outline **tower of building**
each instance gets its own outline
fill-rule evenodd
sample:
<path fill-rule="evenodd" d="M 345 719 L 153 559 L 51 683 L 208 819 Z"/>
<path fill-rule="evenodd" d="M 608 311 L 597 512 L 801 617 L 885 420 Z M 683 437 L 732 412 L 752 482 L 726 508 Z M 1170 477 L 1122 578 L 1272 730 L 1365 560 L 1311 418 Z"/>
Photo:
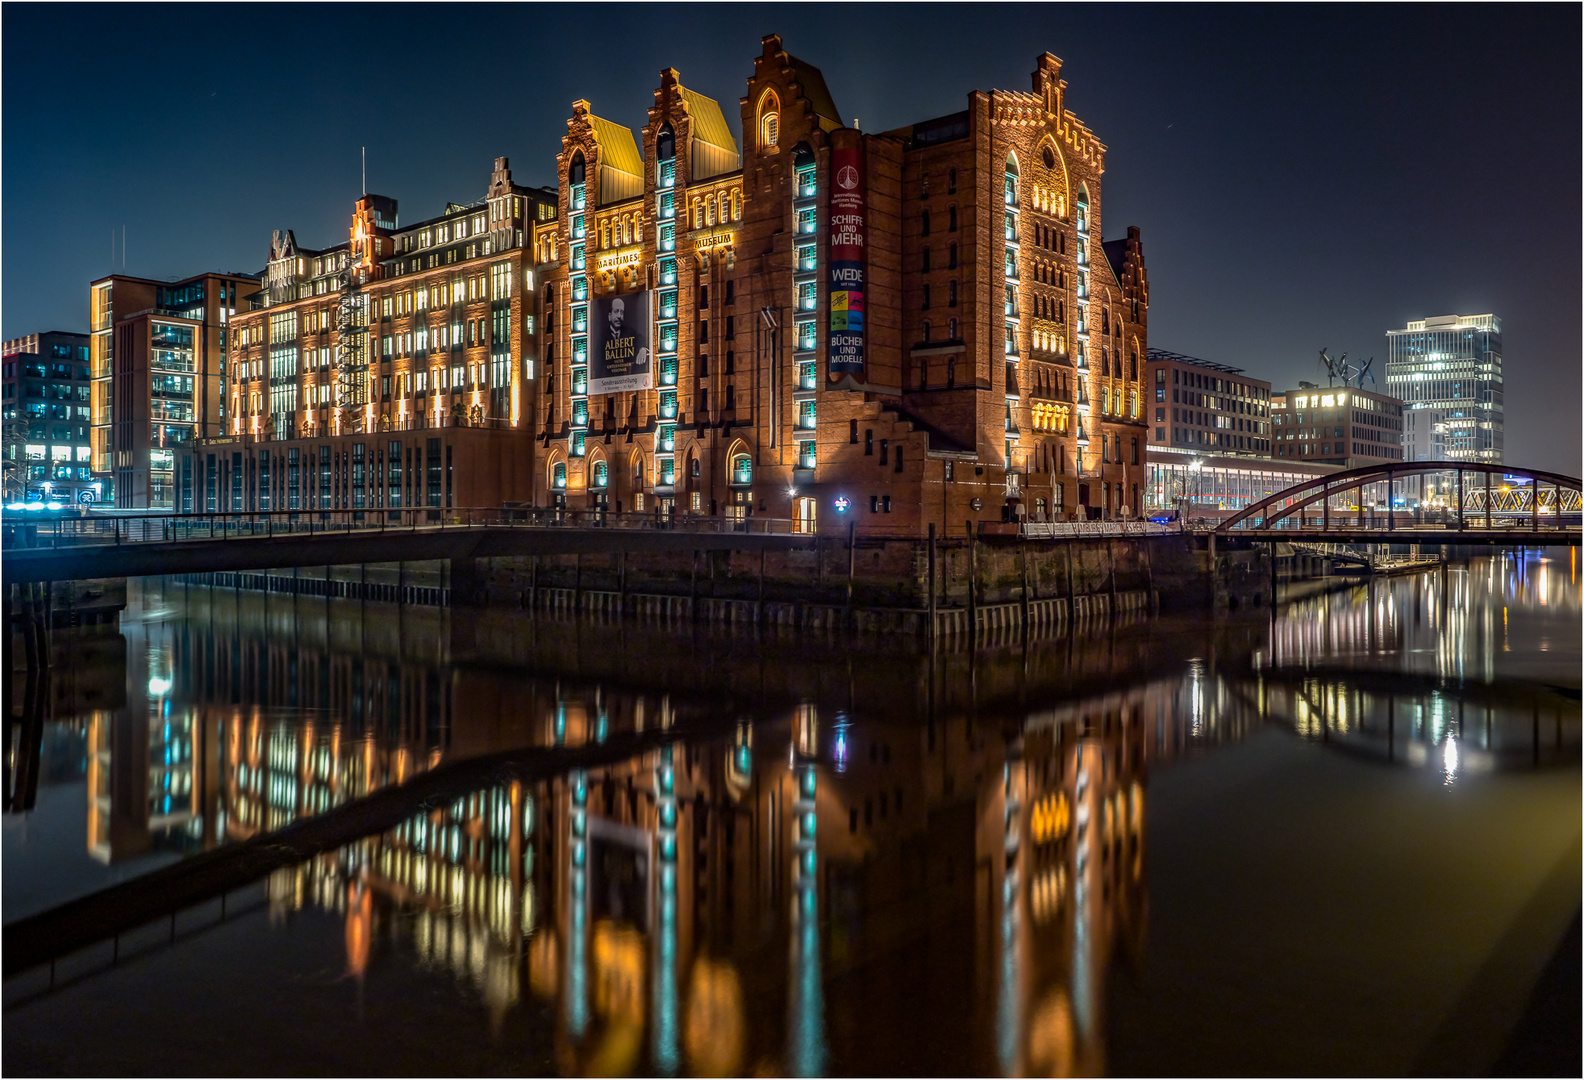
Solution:
<path fill-rule="evenodd" d="M 1494 314 L 1448 315 L 1409 322 L 1403 329 L 1389 331 L 1385 391 L 1404 403 L 1404 457 L 1408 460 L 1458 460 L 1500 464 L 1503 460 L 1503 387 L 1501 321 Z"/>

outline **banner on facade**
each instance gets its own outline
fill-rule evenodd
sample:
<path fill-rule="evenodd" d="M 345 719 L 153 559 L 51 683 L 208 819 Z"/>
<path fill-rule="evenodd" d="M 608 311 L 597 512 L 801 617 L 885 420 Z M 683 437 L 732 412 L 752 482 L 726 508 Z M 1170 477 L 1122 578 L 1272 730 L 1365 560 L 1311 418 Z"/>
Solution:
<path fill-rule="evenodd" d="M 653 352 L 650 294 L 642 291 L 596 298 L 593 304 L 593 325 L 591 329 L 591 344 L 589 394 L 594 395 L 649 389 L 654 385 Z"/>
<path fill-rule="evenodd" d="M 831 373 L 862 373 L 864 369 L 864 310 L 865 206 L 862 152 L 860 147 L 831 149 L 831 186 L 828 207 L 829 267 L 829 304 L 828 365 Z"/>

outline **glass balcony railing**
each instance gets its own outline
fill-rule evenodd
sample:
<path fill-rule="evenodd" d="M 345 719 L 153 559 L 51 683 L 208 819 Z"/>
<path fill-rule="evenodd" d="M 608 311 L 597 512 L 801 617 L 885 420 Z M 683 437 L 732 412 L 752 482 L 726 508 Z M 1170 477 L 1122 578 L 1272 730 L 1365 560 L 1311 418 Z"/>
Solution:
<path fill-rule="evenodd" d="M 577 244 L 572 247 L 571 262 L 572 269 L 577 270 L 581 270 L 586 269 L 585 250 L 583 245 Z"/>
<path fill-rule="evenodd" d="M 588 328 L 588 315 L 587 308 L 582 307 L 574 309 L 572 319 L 574 333 L 586 333 Z"/>
<path fill-rule="evenodd" d="M 665 319 L 677 319 L 678 299 L 678 294 L 674 291 L 662 292 L 660 299 L 660 318 Z"/>
<path fill-rule="evenodd" d="M 817 269 L 817 259 L 816 248 L 812 246 L 805 246 L 797 249 L 796 266 L 797 271 L 812 271 Z"/>
<path fill-rule="evenodd" d="M 798 323 L 795 344 L 796 349 L 802 351 L 811 350 L 816 347 L 817 335 L 816 324 L 812 322 Z"/>
<path fill-rule="evenodd" d="M 661 386 L 673 386 L 677 385 L 678 367 L 676 360 L 673 359 L 660 365 L 659 380 Z"/>
<path fill-rule="evenodd" d="M 660 393 L 659 404 L 659 413 L 661 418 L 669 420 L 675 419 L 677 415 L 677 396 L 674 390 Z"/>
<path fill-rule="evenodd" d="M 817 191 L 815 173 L 811 170 L 798 173 L 795 184 L 794 197 L 799 199 L 815 197 Z"/>
<path fill-rule="evenodd" d="M 675 241 L 676 227 L 674 223 L 667 223 L 660 227 L 658 235 L 658 249 L 663 252 L 671 252 L 675 250 Z"/>
<path fill-rule="evenodd" d="M 752 467 L 737 467 L 732 469 L 731 474 L 731 483 L 740 485 L 751 484 L 753 478 Z"/>
<path fill-rule="evenodd" d="M 657 434 L 657 450 L 669 453 L 675 450 L 675 426 L 665 425 L 659 428 Z"/>
<path fill-rule="evenodd" d="M 676 180 L 676 165 L 674 159 L 663 161 L 659 164 L 657 180 L 657 187 L 664 189 L 674 188 Z"/>
<path fill-rule="evenodd" d="M 575 301 L 585 301 L 588 297 L 587 278 L 582 276 L 572 279 L 572 296 Z"/>
<path fill-rule="evenodd" d="M 586 369 L 578 369 L 573 372 L 572 387 L 572 393 L 576 395 L 586 395 L 588 392 L 588 378 Z"/>
<path fill-rule="evenodd" d="M 812 363 L 803 363 L 798 365 L 798 389 L 812 390 L 817 388 L 816 375 L 816 365 Z"/>
<path fill-rule="evenodd" d="M 585 238 L 585 217 L 580 214 L 573 217 L 571 225 L 571 237 L 574 239 L 581 239 Z"/>
<path fill-rule="evenodd" d="M 815 234 L 817 229 L 817 218 L 813 211 L 799 211 L 796 228 L 798 234 L 807 236 Z"/>
<path fill-rule="evenodd" d="M 585 209 L 586 205 L 586 185 L 582 184 L 572 185 L 569 200 L 571 209 L 575 211 Z"/>
<path fill-rule="evenodd" d="M 582 432 L 576 432 L 573 436 L 571 450 L 573 456 L 581 457 L 585 455 L 586 451 L 586 435 Z"/>
<path fill-rule="evenodd" d="M 816 456 L 814 452 L 809 451 L 807 452 L 800 452 L 798 458 L 798 467 L 804 469 L 812 469 L 816 467 Z"/>

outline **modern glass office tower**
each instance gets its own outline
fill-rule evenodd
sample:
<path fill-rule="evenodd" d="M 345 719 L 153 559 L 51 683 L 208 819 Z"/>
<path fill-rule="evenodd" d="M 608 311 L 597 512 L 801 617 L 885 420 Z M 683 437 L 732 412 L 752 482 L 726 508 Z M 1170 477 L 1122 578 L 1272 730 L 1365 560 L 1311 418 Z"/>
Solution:
<path fill-rule="evenodd" d="M 1404 459 L 1409 460 L 1464 460 L 1501 464 L 1503 460 L 1503 392 L 1501 323 L 1495 315 L 1444 315 L 1408 323 L 1404 329 L 1389 331 L 1385 392 L 1404 403 Z"/>

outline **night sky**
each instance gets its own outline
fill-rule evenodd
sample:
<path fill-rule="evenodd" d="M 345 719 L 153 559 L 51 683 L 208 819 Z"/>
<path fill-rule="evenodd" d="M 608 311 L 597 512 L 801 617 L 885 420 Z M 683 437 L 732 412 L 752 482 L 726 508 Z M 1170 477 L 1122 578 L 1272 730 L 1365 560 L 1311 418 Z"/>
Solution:
<path fill-rule="evenodd" d="M 1283 389 L 1319 377 L 1318 350 L 1375 358 L 1384 389 L 1385 331 L 1426 315 L 1495 312 L 1504 322 L 1507 463 L 1581 473 L 1581 9 L 1578 5 L 1352 7 L 969 5 L 448 6 L 10 5 L 3 7 L 3 336 L 87 328 L 89 280 L 111 271 L 111 231 L 127 228 L 126 273 L 155 278 L 262 269 L 272 228 L 291 228 L 309 248 L 344 242 L 365 144 L 370 190 L 398 198 L 404 223 L 483 196 L 494 156 L 509 156 L 518 182 L 548 185 L 572 100 L 586 98 L 599 116 L 639 129 L 663 67 L 677 67 L 685 84 L 720 101 L 732 122 L 763 33 L 781 33 L 788 51 L 821 68 L 842 114 L 877 132 L 962 109 L 970 89 L 1028 90 L 1036 54 L 1048 50 L 1064 59 L 1069 106 L 1109 148 L 1101 220 L 1108 239 L 1140 226 L 1151 284 L 1150 344 L 1243 368 Z"/>

